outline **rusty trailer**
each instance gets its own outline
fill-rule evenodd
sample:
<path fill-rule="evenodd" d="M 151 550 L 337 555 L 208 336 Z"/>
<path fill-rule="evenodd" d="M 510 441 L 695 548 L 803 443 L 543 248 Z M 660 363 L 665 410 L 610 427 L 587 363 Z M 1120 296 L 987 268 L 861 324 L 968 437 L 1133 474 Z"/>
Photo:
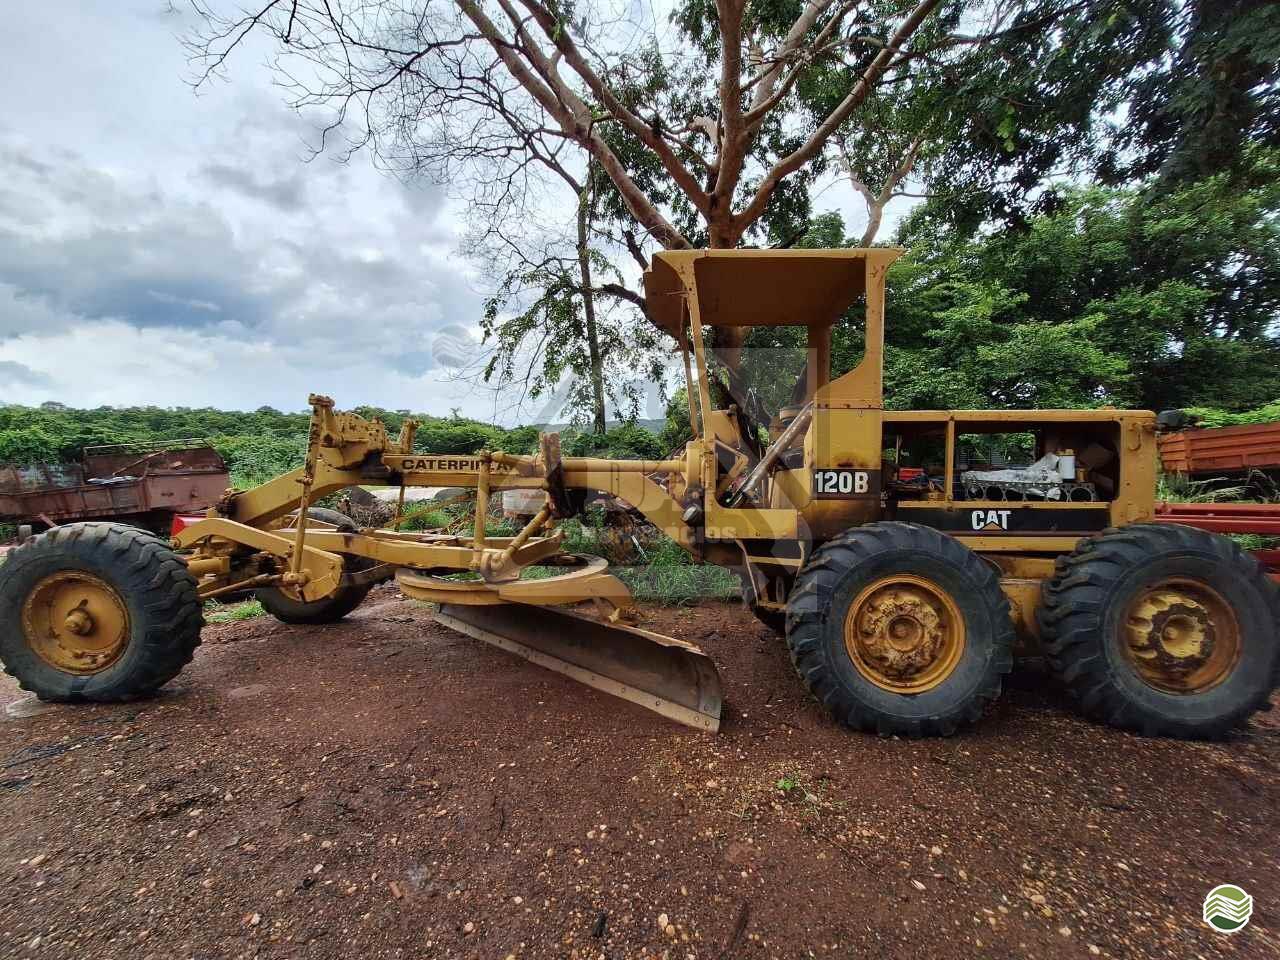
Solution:
<path fill-rule="evenodd" d="M 175 513 L 202 513 L 216 504 L 230 485 L 228 470 L 220 454 L 200 440 L 182 440 L 163 443 L 139 443 L 85 448 L 80 462 L 22 466 L 0 465 L 0 521 L 48 527 L 70 522 L 94 520 L 119 520 L 167 535 Z"/>
<path fill-rule="evenodd" d="M 1190 429 L 1160 436 L 1158 440 L 1159 455 L 1165 471 L 1194 477 L 1216 474 L 1238 474 L 1254 470 L 1271 472 L 1280 470 L 1280 421 L 1264 423 L 1201 429 Z"/>

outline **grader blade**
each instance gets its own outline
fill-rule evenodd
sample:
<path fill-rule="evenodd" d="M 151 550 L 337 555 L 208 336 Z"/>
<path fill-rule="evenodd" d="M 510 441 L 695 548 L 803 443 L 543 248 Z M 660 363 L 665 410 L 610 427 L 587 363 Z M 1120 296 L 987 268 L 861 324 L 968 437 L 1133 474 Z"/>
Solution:
<path fill-rule="evenodd" d="M 541 666 L 695 728 L 715 732 L 719 729 L 722 698 L 721 680 L 712 661 L 696 646 L 634 627 L 608 624 L 563 610 L 516 603 L 490 605 L 441 604 L 434 618 L 441 624 L 512 653 Z"/>

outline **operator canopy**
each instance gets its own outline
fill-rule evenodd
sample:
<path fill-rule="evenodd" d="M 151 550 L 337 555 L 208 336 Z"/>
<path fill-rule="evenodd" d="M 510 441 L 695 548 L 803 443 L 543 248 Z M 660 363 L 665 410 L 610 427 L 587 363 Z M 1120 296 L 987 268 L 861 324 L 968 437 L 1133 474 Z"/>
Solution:
<path fill-rule="evenodd" d="M 883 284 L 884 270 L 905 251 L 900 248 L 853 248 L 826 250 L 765 249 L 736 250 L 672 250 L 656 252 L 644 277 L 648 313 L 657 327 L 679 339 L 686 294 L 691 301 L 696 298 L 702 324 L 714 326 L 829 326 L 837 321 L 856 300 L 865 293 L 869 282 Z"/>

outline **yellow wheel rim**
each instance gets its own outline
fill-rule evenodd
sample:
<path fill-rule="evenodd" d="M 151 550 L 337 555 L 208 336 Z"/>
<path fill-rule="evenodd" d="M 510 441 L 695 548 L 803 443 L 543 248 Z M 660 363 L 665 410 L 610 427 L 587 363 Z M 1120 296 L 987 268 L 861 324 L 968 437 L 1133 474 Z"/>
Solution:
<path fill-rule="evenodd" d="M 1208 690 L 1223 681 L 1238 665 L 1242 647 L 1238 622 L 1229 604 L 1212 589 L 1196 581 L 1177 578 L 1163 581 L 1139 594 L 1131 603 L 1121 626 L 1122 649 L 1127 659 L 1144 683 L 1169 693 L 1194 694 Z"/>
<path fill-rule="evenodd" d="M 964 621 L 957 606 L 945 589 L 929 580 L 914 575 L 898 574 L 877 580 L 860 592 L 848 610 L 844 626 L 845 646 L 854 666 L 863 677 L 885 690 L 905 694 L 921 693 L 937 687 L 950 676 L 962 656 L 966 638 Z"/>
<path fill-rule="evenodd" d="M 37 583 L 23 604 L 22 625 L 28 645 L 42 660 L 60 671 L 81 675 L 95 674 L 107 669 L 119 658 L 127 646 L 130 633 L 130 618 L 122 598 L 114 588 L 102 579 L 83 571 L 64 571 L 47 576 Z"/>

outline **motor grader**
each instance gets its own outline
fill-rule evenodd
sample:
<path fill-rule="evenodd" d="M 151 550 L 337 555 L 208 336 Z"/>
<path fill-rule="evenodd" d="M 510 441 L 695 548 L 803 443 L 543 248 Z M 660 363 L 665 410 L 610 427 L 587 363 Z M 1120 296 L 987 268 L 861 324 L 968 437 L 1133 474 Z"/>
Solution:
<path fill-rule="evenodd" d="M 393 576 L 404 595 L 436 604 L 443 624 L 686 724 L 717 730 L 723 697 L 716 668 L 696 646 L 639 629 L 629 593 L 601 559 L 565 553 L 562 521 L 579 513 L 588 494 L 624 500 L 695 558 L 738 570 L 750 609 L 784 635 L 800 680 L 841 724 L 882 734 L 947 735 L 973 720 L 998 696 L 1018 643 L 1035 644 L 1088 717 L 1151 735 L 1219 736 L 1267 704 L 1280 672 L 1280 589 L 1229 539 L 1153 520 L 1157 420 L 1151 412 L 1116 410 L 897 411 L 883 405 L 884 283 L 897 249 L 835 250 L 670 251 L 656 254 L 644 281 L 650 317 L 674 341 L 683 360 L 693 438 L 667 460 L 641 461 L 563 457 L 556 435 L 543 435 L 537 454 L 445 455 L 416 451 L 412 421 L 392 438 L 380 422 L 335 410 L 330 399 L 314 395 L 305 465 L 254 489 L 230 491 L 208 515 L 180 526 L 169 541 L 114 523 L 58 526 L 12 551 L 0 571 L 0 659 L 25 688 L 49 700 L 112 701 L 148 694 L 179 673 L 199 643 L 202 601 L 253 589 L 267 610 L 287 623 L 321 624 L 350 614 L 376 582 Z M 466 535 L 366 529 L 314 505 L 325 496 L 355 486 L 473 488 L 475 525 Z M 806 327 L 803 368 L 789 403 L 769 412 L 707 345 L 719 327 Z M 510 489 L 539 491 L 546 503 L 515 536 L 493 537 L 485 527 L 491 496 Z M 862 307 L 862 358 L 840 377 L 830 377 L 834 326 L 857 305 Z M 992 438 L 1012 439 L 1036 462 L 1024 467 L 975 455 Z M 596 615 L 557 608 L 593 601 Z"/>

